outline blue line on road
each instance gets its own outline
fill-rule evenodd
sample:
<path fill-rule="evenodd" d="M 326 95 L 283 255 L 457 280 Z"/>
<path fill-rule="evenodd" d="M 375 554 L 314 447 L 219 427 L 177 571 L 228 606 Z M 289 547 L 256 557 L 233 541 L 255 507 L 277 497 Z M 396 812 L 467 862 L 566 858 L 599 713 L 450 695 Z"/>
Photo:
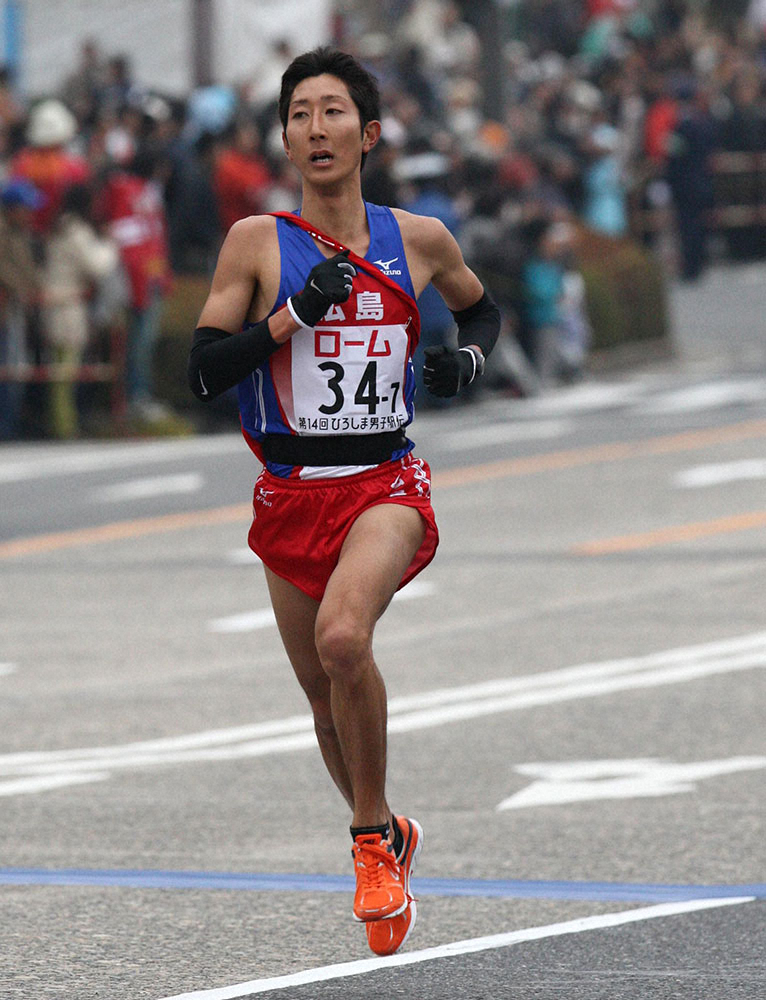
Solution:
<path fill-rule="evenodd" d="M 141 889 L 210 889 L 289 892 L 353 892 L 354 882 L 352 876 L 143 870 L 46 869 L 41 868 L 0 868 L 0 885 L 112 886 Z M 419 896 L 507 898 L 541 898 L 565 900 L 667 902 L 707 898 L 720 898 L 749 896 L 766 899 L 766 883 L 730 885 L 647 884 L 608 882 L 513 880 L 471 880 L 415 878 L 415 887 Z"/>

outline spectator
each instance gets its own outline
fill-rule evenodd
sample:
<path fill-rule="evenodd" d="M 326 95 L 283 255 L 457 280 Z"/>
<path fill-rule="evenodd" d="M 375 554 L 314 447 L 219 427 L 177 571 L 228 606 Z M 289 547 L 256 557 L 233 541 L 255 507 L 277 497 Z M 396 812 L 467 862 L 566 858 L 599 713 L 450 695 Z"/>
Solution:
<path fill-rule="evenodd" d="M 177 156 L 171 184 L 166 191 L 171 261 L 174 271 L 179 274 L 211 274 L 221 242 L 222 227 L 219 205 L 214 185 L 217 139 L 212 133 L 204 132 L 196 141 L 191 151 L 184 156 Z"/>
<path fill-rule="evenodd" d="M 97 43 L 95 39 L 90 38 L 84 40 L 81 46 L 79 63 L 77 67 L 65 81 L 62 87 L 61 94 L 63 101 L 72 109 L 79 122 L 93 121 L 97 114 L 106 80 L 106 67 Z"/>
<path fill-rule="evenodd" d="M 140 106 L 144 93 L 143 89 L 134 82 L 130 57 L 125 54 L 118 54 L 108 59 L 105 74 L 105 81 L 98 96 L 98 106 L 118 114 L 128 106 Z"/>
<path fill-rule="evenodd" d="M 34 213 L 43 207 L 44 195 L 25 179 L 7 182 L 0 190 L 0 365 L 16 368 L 29 361 L 27 338 L 31 308 L 37 303 L 41 284 L 39 271 L 35 261 L 33 234 Z M 12 371 L 8 380 L 0 380 L 0 441 L 19 437 L 21 429 L 21 413 L 24 394 L 24 383 L 14 380 Z"/>
<path fill-rule="evenodd" d="M 707 262 L 707 214 L 712 206 L 713 191 L 710 161 L 714 143 L 714 124 L 703 92 L 692 79 L 678 85 L 679 115 L 669 143 L 667 174 L 677 218 L 681 257 L 681 278 L 686 281 L 694 281 L 700 277 Z"/>
<path fill-rule="evenodd" d="M 736 153 L 753 154 L 766 154 L 766 115 L 758 72 L 751 70 L 742 70 L 735 80 L 732 95 L 730 112 L 722 124 L 720 145 L 724 150 Z M 740 158 L 740 164 L 745 167 L 728 183 L 735 203 L 745 203 L 753 206 L 753 217 L 749 223 L 723 230 L 728 252 L 732 259 L 747 259 L 766 256 L 766 229 L 756 207 L 762 199 L 761 191 L 764 180 L 764 171 L 757 161 L 745 158 L 744 164 Z"/>
<path fill-rule="evenodd" d="M 43 330 L 54 361 L 69 366 L 73 372 L 80 364 L 90 331 L 88 299 L 93 284 L 109 277 L 120 264 L 116 245 L 110 240 L 99 236 L 90 222 L 91 214 L 91 193 L 89 187 L 78 185 L 66 191 L 60 214 L 54 222 L 47 241 L 44 269 Z M 76 382 L 69 378 L 54 381 L 50 389 L 50 434 L 56 438 L 70 438 L 77 435 L 79 426 L 76 398 Z"/>
<path fill-rule="evenodd" d="M 66 149 L 75 136 L 77 128 L 76 119 L 61 101 L 51 99 L 42 102 L 35 107 L 30 115 L 27 131 L 28 145 L 19 151 L 10 164 L 10 176 L 30 181 L 45 197 L 33 217 L 34 226 L 37 232 L 46 233 L 60 209 L 65 192 L 76 184 L 86 183 L 90 176 L 90 169 L 86 159 Z"/>
<path fill-rule="evenodd" d="M 150 423 L 165 419 L 168 413 L 167 409 L 154 398 L 153 364 L 155 347 L 159 336 L 163 300 L 170 287 L 170 272 L 166 216 L 160 187 L 157 180 L 160 165 L 155 155 L 143 150 L 125 167 L 115 167 L 108 176 L 100 194 L 97 212 L 119 249 L 121 261 L 129 282 L 130 302 L 127 338 L 126 392 L 130 415 L 140 423 Z"/>
<path fill-rule="evenodd" d="M 238 220 L 261 212 L 268 187 L 272 179 L 266 160 L 260 153 L 260 137 L 256 126 L 249 119 L 240 119 L 234 123 L 222 138 L 222 147 L 217 155 L 214 171 L 214 182 L 219 214 L 224 234 Z"/>
<path fill-rule="evenodd" d="M 585 202 L 583 215 L 587 224 L 597 231 L 612 237 L 623 237 L 627 232 L 626 194 L 618 157 L 619 135 L 616 129 L 602 119 L 592 129 L 586 140 L 585 149 L 589 162 L 584 172 L 584 186 Z"/>
<path fill-rule="evenodd" d="M 556 375 L 557 361 L 557 347 L 562 319 L 561 305 L 564 288 L 564 271 L 560 258 L 561 248 L 559 234 L 551 221 L 544 218 L 536 218 L 529 221 L 524 228 L 523 234 L 527 247 L 527 257 L 522 269 L 522 292 L 523 310 L 520 342 L 530 362 L 544 383 L 548 382 Z"/>

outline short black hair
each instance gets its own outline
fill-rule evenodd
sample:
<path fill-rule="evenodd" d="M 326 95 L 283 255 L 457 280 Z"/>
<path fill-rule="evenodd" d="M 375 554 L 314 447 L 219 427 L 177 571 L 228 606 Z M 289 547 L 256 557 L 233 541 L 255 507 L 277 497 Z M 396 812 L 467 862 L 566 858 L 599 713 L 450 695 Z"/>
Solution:
<path fill-rule="evenodd" d="M 295 87 L 305 79 L 325 74 L 335 76 L 346 84 L 350 95 L 359 112 L 362 129 L 371 121 L 379 121 L 381 114 L 380 93 L 376 79 L 359 61 L 349 54 L 329 47 L 318 47 L 295 58 L 283 74 L 278 105 L 279 117 L 284 131 L 287 127 L 289 107 Z M 363 165 L 366 154 L 362 154 Z"/>

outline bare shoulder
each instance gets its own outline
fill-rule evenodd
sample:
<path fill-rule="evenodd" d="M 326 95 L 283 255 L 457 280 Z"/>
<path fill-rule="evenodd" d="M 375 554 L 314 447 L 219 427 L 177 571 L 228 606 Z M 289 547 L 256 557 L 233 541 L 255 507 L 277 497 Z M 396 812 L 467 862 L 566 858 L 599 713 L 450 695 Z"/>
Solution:
<path fill-rule="evenodd" d="M 462 256 L 457 243 L 447 227 L 435 217 L 417 215 L 400 209 L 391 209 L 399 225 L 408 266 L 417 297 L 430 281 L 438 282 L 440 274 L 453 270 L 462 264 Z"/>
<path fill-rule="evenodd" d="M 424 253 L 432 253 L 439 250 L 446 251 L 454 241 L 446 226 L 437 218 L 413 214 L 402 209 L 393 208 L 392 212 L 398 223 L 406 249 Z"/>
<path fill-rule="evenodd" d="M 267 316 L 277 298 L 280 276 L 280 259 L 276 220 L 269 216 L 251 216 L 238 221 L 231 226 L 221 248 L 209 295 L 200 318 L 200 325 L 214 326 L 232 332 L 238 330 L 246 319 L 255 322 Z"/>
<path fill-rule="evenodd" d="M 232 225 L 228 233 L 224 244 L 239 253 L 244 253 L 254 259 L 259 259 L 265 254 L 271 253 L 278 243 L 276 221 L 274 217 L 266 215 L 254 215 L 239 220 Z"/>
<path fill-rule="evenodd" d="M 442 296 L 449 308 L 455 310 L 465 308 L 477 301 L 483 293 L 481 282 L 466 264 L 456 239 L 441 221 L 433 217 L 421 216 L 398 209 L 392 209 L 399 225 L 412 282 L 417 298 L 430 281 Z"/>

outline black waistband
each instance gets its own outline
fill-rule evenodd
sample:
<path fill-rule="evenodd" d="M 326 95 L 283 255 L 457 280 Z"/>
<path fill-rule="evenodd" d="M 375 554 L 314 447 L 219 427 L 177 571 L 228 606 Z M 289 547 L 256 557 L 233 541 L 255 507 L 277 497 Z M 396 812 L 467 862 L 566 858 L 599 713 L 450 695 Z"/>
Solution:
<path fill-rule="evenodd" d="M 320 466 L 349 465 L 375 465 L 391 459 L 393 453 L 407 447 L 407 438 L 402 428 L 393 431 L 374 434 L 353 435 L 305 436 L 282 434 L 268 434 L 260 441 L 264 457 L 267 461 L 287 465 Z"/>

